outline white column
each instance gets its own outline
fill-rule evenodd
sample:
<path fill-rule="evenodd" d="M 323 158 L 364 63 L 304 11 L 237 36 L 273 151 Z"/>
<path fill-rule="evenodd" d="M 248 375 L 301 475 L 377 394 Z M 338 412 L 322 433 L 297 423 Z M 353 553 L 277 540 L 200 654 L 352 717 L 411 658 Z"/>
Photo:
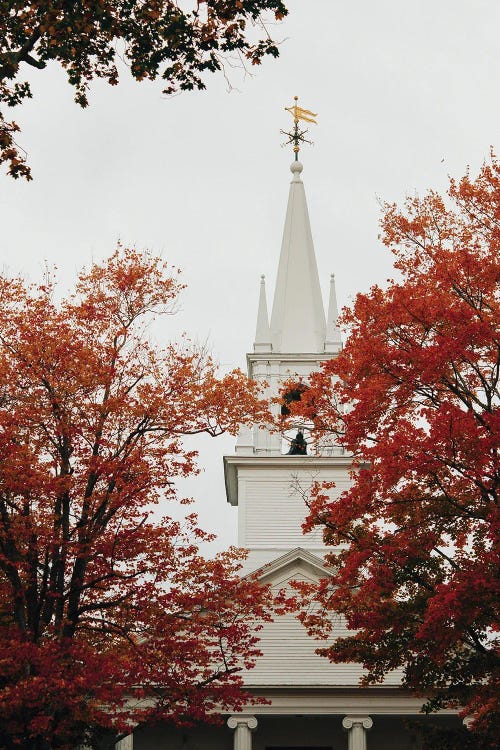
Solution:
<path fill-rule="evenodd" d="M 361 716 L 352 715 L 344 717 L 342 724 L 344 729 L 348 730 L 348 750 L 366 750 L 366 730 L 370 729 L 373 725 L 372 719 L 368 716 Z"/>
<path fill-rule="evenodd" d="M 251 750 L 252 746 L 252 739 L 251 732 L 256 729 L 258 724 L 257 720 L 254 716 L 246 715 L 234 715 L 229 718 L 227 722 L 229 728 L 234 730 L 234 750 Z"/>
<path fill-rule="evenodd" d="M 118 741 L 115 745 L 115 750 L 133 750 L 133 733 Z"/>

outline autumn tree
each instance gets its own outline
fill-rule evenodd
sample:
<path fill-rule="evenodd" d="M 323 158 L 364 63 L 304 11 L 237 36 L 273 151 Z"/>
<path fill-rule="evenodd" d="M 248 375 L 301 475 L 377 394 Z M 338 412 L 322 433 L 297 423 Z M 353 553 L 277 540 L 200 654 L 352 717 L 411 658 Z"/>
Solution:
<path fill-rule="evenodd" d="M 28 68 L 43 69 L 52 61 L 59 63 L 67 72 L 68 82 L 75 87 L 75 101 L 83 107 L 87 106 L 89 81 L 99 77 L 114 85 L 118 83 L 117 57 L 126 64 L 136 81 L 161 79 L 164 94 L 204 88 L 206 74 L 221 70 L 228 61 L 258 65 L 266 55 L 278 57 L 278 47 L 266 29 L 266 20 L 281 20 L 287 13 L 284 3 L 279 0 L 199 0 L 182 4 L 172 0 L 101 0 L 97 2 L 86 0 L 0 0 L 0 106 L 12 107 L 20 104 L 32 95 L 29 81 L 23 80 Z M 32 177 L 23 152 L 13 139 L 20 128 L 0 110 L 0 162 L 7 163 L 9 173 L 14 177 Z"/>
<path fill-rule="evenodd" d="M 310 389 L 291 408 L 309 417 L 319 435 L 329 432 L 353 458 L 352 486 L 332 501 L 329 485 L 315 485 L 307 498 L 310 512 L 305 529 L 322 526 L 326 544 L 338 547 L 329 556 L 333 576 L 312 592 L 319 608 L 316 614 L 302 616 L 311 633 L 328 638 L 337 611 L 343 614 L 353 633 L 332 643 L 320 652 L 334 662 L 355 661 L 366 666 L 365 685 L 378 682 L 393 669 L 402 668 L 404 684 L 426 698 L 426 711 L 455 706 L 474 719 L 473 729 L 490 748 L 498 715 L 499 490 L 500 252 L 500 163 L 493 157 L 475 179 L 451 180 L 447 199 L 432 191 L 425 197 L 408 199 L 403 209 L 387 204 L 382 221 L 383 239 L 394 255 L 398 278 L 357 297 L 353 308 L 342 313 L 348 336 L 344 351 L 310 379 Z"/>
<path fill-rule="evenodd" d="M 235 433 L 240 422 L 266 416 L 254 386 L 239 370 L 220 377 L 210 357 L 186 343 L 158 349 L 145 337 L 145 328 L 154 316 L 171 311 L 181 286 L 177 273 L 170 273 L 158 259 L 121 248 L 106 263 L 81 274 L 75 295 L 57 305 L 52 282 L 27 287 L 20 279 L 1 278 L 0 349 L 0 747 L 8 749 L 74 748 L 79 742 L 91 743 L 108 731 L 111 744 L 117 736 L 153 719 L 187 722 L 210 718 L 210 711 L 238 708 L 243 700 L 239 673 L 243 665 L 250 666 L 258 652 L 253 624 L 256 618 L 268 618 L 271 599 L 266 589 L 238 576 L 240 553 L 234 549 L 207 560 L 200 555 L 197 543 L 210 537 L 199 529 L 193 514 L 180 523 L 168 514 L 168 502 L 176 499 L 175 478 L 196 472 L 196 454 L 183 446 L 183 435 Z"/>

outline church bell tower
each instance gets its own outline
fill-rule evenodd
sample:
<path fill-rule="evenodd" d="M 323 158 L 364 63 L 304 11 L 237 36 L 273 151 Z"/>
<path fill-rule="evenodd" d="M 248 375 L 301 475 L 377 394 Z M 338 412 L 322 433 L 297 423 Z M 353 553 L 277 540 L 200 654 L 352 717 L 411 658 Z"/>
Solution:
<path fill-rule="evenodd" d="M 350 460 L 332 443 L 313 444 L 307 439 L 307 455 L 289 455 L 291 436 L 257 427 L 251 429 L 244 427 L 239 434 L 234 455 L 224 457 L 227 502 L 238 506 L 238 545 L 249 550 L 247 570 L 256 570 L 297 548 L 322 558 L 325 552 L 320 530 L 304 535 L 301 528 L 307 510 L 301 493 L 317 479 L 334 481 L 338 492 L 348 485 Z M 247 354 L 248 377 L 267 383 L 266 398 L 278 396 L 282 382 L 292 379 L 302 382 L 326 360 L 337 355 L 342 346 L 339 328 L 334 278 L 330 279 L 330 299 L 326 318 L 324 309 L 304 187 L 301 177 L 304 166 L 296 159 L 290 166 L 292 174 L 271 316 L 269 321 L 264 277 L 261 277 L 255 339 L 252 352 Z"/>

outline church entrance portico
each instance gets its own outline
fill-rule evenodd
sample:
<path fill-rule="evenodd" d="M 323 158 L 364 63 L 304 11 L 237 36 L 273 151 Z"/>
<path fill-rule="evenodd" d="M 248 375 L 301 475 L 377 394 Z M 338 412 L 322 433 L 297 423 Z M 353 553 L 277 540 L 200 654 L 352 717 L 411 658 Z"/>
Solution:
<path fill-rule="evenodd" d="M 251 750 L 349 750 L 345 731 L 342 730 L 342 716 L 285 715 L 273 716 L 259 715 L 255 717 L 256 725 L 251 738 Z M 236 738 L 232 750 L 244 750 L 237 745 Z M 228 726 L 233 721 L 235 717 L 231 717 L 228 721 Z"/>
<path fill-rule="evenodd" d="M 245 741 L 250 744 L 241 745 L 235 730 L 233 737 L 232 750 L 419 750 L 422 745 L 422 735 L 419 729 L 422 725 L 443 729 L 460 726 L 460 721 L 455 714 L 425 717 L 420 714 L 403 714 L 398 716 L 385 714 L 370 716 L 366 714 L 298 715 L 288 715 L 264 716 L 257 714 L 245 715 L 244 720 L 249 722 Z M 239 719 L 236 715 L 228 719 L 228 725 L 231 729 Z"/>
<path fill-rule="evenodd" d="M 262 715 L 257 712 L 233 715 L 219 725 L 201 725 L 180 729 L 163 724 L 134 732 L 133 750 L 419 750 L 422 746 L 422 734 L 419 727 L 425 726 L 443 730 L 460 727 L 461 722 L 456 715 L 423 716 L 415 713 L 397 715 L 391 714 L 368 714 L 292 715 L 288 714 L 272 715 Z"/>

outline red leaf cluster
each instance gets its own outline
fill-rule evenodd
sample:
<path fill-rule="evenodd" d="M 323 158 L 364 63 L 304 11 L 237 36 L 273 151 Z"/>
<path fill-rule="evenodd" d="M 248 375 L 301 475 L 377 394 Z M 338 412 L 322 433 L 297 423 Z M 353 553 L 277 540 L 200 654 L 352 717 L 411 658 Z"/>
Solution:
<path fill-rule="evenodd" d="M 293 405 L 315 424 L 317 433 L 331 432 L 353 458 L 352 486 L 333 502 L 326 486 L 317 486 L 309 498 L 310 513 L 306 526 L 323 525 L 327 544 L 344 546 L 339 555 L 332 554 L 333 578 L 314 593 L 323 611 L 303 620 L 318 637 L 329 633 L 332 612 L 342 612 L 354 633 L 333 643 L 324 653 L 335 662 L 355 660 L 367 668 L 366 683 L 379 681 L 394 668 L 402 666 L 406 685 L 429 697 L 428 709 L 457 705 L 476 717 L 475 729 L 488 733 L 498 717 L 498 584 L 500 373 L 500 165 L 494 156 L 474 180 L 468 174 L 459 182 L 451 181 L 447 200 L 432 192 L 424 198 L 409 199 L 403 209 L 388 204 L 382 223 L 384 243 L 393 251 L 399 278 L 358 297 L 353 308 L 342 313 L 349 335 L 344 351 L 310 379 L 307 402 Z"/>

